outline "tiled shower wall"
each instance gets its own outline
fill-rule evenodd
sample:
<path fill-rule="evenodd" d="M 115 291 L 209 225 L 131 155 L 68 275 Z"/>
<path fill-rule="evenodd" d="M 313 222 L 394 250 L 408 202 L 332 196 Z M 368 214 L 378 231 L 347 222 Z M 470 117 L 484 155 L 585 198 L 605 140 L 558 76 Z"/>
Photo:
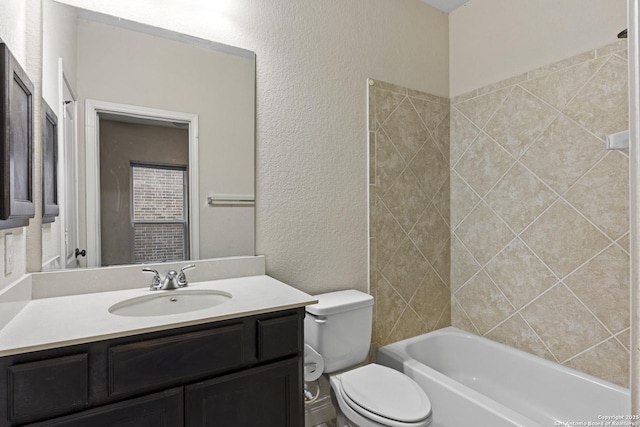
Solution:
<path fill-rule="evenodd" d="M 612 381 L 627 387 L 629 364 L 629 246 L 628 152 L 605 150 L 606 135 L 628 129 L 627 61 L 626 40 L 574 57 L 453 99 L 451 109 L 451 284 L 453 325 Z"/>
<path fill-rule="evenodd" d="M 450 238 L 449 215 L 450 200 L 449 171 L 449 100 L 377 81 L 370 81 L 369 92 L 370 187 L 370 291 L 375 299 L 373 342 L 382 345 L 450 325 Z"/>

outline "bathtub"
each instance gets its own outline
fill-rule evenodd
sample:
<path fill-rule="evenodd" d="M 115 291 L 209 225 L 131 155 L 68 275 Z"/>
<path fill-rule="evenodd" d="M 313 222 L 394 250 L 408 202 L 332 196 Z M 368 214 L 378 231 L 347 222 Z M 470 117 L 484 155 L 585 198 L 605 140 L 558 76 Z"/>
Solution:
<path fill-rule="evenodd" d="M 547 360 L 452 327 L 443 329 L 378 348 L 377 362 L 400 371 L 411 377 L 425 390 L 432 404 L 433 416 L 433 427 L 458 427 L 549 426 L 640 425 L 640 420 L 630 418 L 630 395 L 629 390 Z"/>

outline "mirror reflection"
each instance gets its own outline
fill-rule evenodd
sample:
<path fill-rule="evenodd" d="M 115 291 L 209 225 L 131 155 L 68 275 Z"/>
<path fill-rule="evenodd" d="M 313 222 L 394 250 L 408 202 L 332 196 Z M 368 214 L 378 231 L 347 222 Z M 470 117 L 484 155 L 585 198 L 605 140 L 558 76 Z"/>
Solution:
<path fill-rule="evenodd" d="M 59 126 L 58 179 L 60 215 L 53 223 L 42 225 L 43 269 L 72 268 L 254 254 L 254 203 L 255 54 L 249 51 L 77 8 L 48 0 L 43 4 L 43 97 L 57 115 Z"/>

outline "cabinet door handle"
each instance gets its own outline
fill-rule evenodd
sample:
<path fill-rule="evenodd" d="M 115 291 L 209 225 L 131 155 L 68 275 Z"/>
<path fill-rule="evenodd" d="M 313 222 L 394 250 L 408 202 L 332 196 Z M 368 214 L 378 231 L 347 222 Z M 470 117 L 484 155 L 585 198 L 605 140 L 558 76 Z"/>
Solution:
<path fill-rule="evenodd" d="M 86 251 L 85 249 L 79 250 L 81 249 L 77 248 L 75 250 L 75 258 L 79 258 L 77 257 L 80 256 L 85 257 L 86 255 Z"/>

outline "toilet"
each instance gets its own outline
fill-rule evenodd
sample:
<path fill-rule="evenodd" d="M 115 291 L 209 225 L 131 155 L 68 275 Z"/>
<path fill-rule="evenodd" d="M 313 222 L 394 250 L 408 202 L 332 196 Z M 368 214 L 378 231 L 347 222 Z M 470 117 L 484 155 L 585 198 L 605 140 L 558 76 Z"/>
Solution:
<path fill-rule="evenodd" d="M 305 372 L 312 368 L 318 376 L 317 370 L 323 368 L 324 373 L 329 374 L 329 381 L 339 407 L 351 426 L 356 427 L 425 427 L 431 425 L 432 417 L 431 404 L 425 392 L 411 378 L 391 368 L 375 364 L 370 364 L 353 368 L 367 359 L 371 339 L 373 307 L 373 296 L 354 290 L 346 290 L 316 295 L 318 303 L 306 307 L 306 314 L 304 324 L 305 342 L 309 352 L 314 353 L 313 357 L 305 358 Z"/>

